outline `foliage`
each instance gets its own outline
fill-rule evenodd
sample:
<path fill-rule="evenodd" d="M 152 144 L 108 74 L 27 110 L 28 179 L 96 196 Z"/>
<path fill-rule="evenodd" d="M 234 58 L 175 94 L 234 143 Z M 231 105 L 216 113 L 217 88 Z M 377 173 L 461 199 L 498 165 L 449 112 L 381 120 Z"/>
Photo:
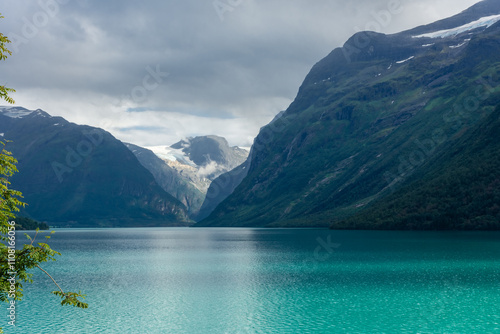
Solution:
<path fill-rule="evenodd" d="M 43 230 L 47 230 L 50 228 L 49 227 L 46 223 L 42 222 L 38 222 L 30 218 L 26 217 L 19 217 L 19 216 L 15 218 L 16 228 L 16 230 L 37 230 L 35 229 Z"/>
<path fill-rule="evenodd" d="M 1 33 L 0 34 L 0 60 L 4 60 L 7 58 L 7 54 L 11 56 L 11 51 L 8 50 L 6 44 L 10 43 L 10 40 L 5 36 Z M 0 85 L 0 99 L 2 99 L 6 100 L 9 104 L 13 104 L 16 102 L 7 94 L 14 92 L 15 92 L 15 90 L 11 88 L 10 88 Z M 0 15 L 0 19 L 4 17 Z"/>
<path fill-rule="evenodd" d="M 2 149 L 0 152 L 0 193 L 1 197 L 0 208 L 0 222 L 2 223 L 6 222 L 11 218 L 15 217 L 14 213 L 19 211 L 18 207 L 26 205 L 17 198 L 21 196 L 21 192 L 7 188 L 10 184 L 9 179 L 14 173 L 18 171 L 15 165 L 17 161 L 12 156 L 12 154 L 4 149 L 5 143 L 0 140 L 0 145 Z M 0 234 L 1 232 L 0 240 L 8 231 L 8 226 L 0 225 Z"/>
<path fill-rule="evenodd" d="M 365 210 L 350 218 L 333 223 L 333 228 L 350 228 L 406 229 L 419 230 L 427 229 L 444 230 L 500 230 L 500 105 L 492 114 L 451 142 L 444 153 L 430 161 L 428 166 L 412 176 L 407 185 L 375 203 Z"/>
<path fill-rule="evenodd" d="M 53 291 L 52 293 L 62 298 L 61 305 L 70 305 L 81 308 L 88 308 L 88 304 L 80 301 L 78 298 L 79 297 L 85 298 L 86 295 L 83 295 L 80 290 L 78 293 L 70 292 L 65 293 L 61 291 Z"/>
<path fill-rule="evenodd" d="M 53 293 L 63 298 L 62 305 L 71 305 L 82 308 L 88 308 L 87 304 L 77 300 L 85 297 L 80 293 L 64 292 L 50 274 L 40 267 L 40 263 L 55 261 L 55 256 L 61 253 L 52 250 L 48 244 L 41 242 L 34 244 L 36 237 L 39 233 L 39 228 L 33 238 L 26 234 L 27 238 L 32 242 L 23 245 L 21 250 L 17 245 L 15 222 L 11 220 L 19 210 L 19 207 L 25 207 L 25 203 L 21 202 L 22 194 L 18 191 L 9 188 L 9 179 L 18 171 L 16 166 L 17 161 L 5 147 L 8 142 L 0 141 L 0 277 L 0 302 L 8 302 L 15 300 L 21 300 L 23 293 L 23 283 L 33 283 L 33 274 L 28 270 L 38 268 L 50 277 L 59 289 Z M 4 60 L 12 53 L 6 48 L 6 44 L 10 42 L 4 35 L 0 34 L 0 60 Z M 15 101 L 7 95 L 15 90 L 0 85 L 0 97 L 11 104 Z M 46 236 L 47 240 L 51 236 Z"/>
<path fill-rule="evenodd" d="M 19 209 L 18 207 L 26 205 L 18 199 L 22 196 L 20 192 L 8 188 L 9 183 L 8 178 L 14 174 L 17 170 L 16 165 L 17 161 L 12 157 L 11 153 L 2 148 L 0 155 L 0 240 L 0 274 L 1 278 L 0 283 L 0 301 L 8 303 L 9 299 L 21 300 L 23 289 L 23 283 L 33 283 L 33 273 L 29 272 L 30 269 L 38 268 L 49 276 L 53 281 L 53 278 L 44 270 L 39 266 L 42 262 L 55 261 L 55 255 L 61 255 L 59 252 L 52 250 L 48 244 L 44 242 L 35 243 L 35 239 L 39 233 L 39 229 L 36 230 L 36 234 L 33 238 L 26 234 L 27 238 L 32 242 L 23 245 L 22 249 L 16 249 L 14 253 L 15 262 L 8 262 L 8 256 L 16 246 L 15 222 L 10 220 Z M 80 293 L 64 292 L 54 280 L 60 291 L 56 294 L 64 297 L 62 305 L 72 305 L 87 309 L 88 305 L 78 300 L 78 297 L 85 297 Z M 15 277 L 15 291 L 11 291 L 11 284 L 8 279 L 12 277 Z M 45 238 L 50 238 L 50 235 Z"/>
<path fill-rule="evenodd" d="M 55 256 L 60 254 L 59 252 L 52 250 L 47 243 L 41 242 L 34 244 L 36 237 L 39 233 L 39 229 L 37 229 L 35 237 L 26 236 L 31 243 L 23 245 L 23 249 L 16 249 L 14 253 L 15 263 L 8 262 L 9 251 L 16 242 L 16 235 L 11 231 L 15 231 L 15 223 L 8 220 L 14 217 L 14 212 L 19 210 L 18 206 L 23 206 L 26 204 L 18 200 L 22 193 L 8 188 L 9 183 L 8 178 L 17 170 L 15 165 L 16 161 L 8 151 L 3 148 L 0 157 L 0 195 L 1 199 L 0 206 L 0 241 L 0 273 L 1 277 L 0 284 L 0 301 L 5 302 L 9 302 L 9 297 L 21 301 L 23 289 L 23 283 L 33 283 L 33 275 L 29 270 L 36 267 L 48 275 L 58 287 L 59 291 L 52 292 L 63 298 L 62 305 L 71 305 L 82 308 L 88 308 L 87 304 L 80 301 L 78 297 L 85 297 L 80 293 L 64 292 L 50 275 L 40 267 L 40 263 L 51 261 L 55 261 Z M 15 277 L 15 291 L 11 291 L 11 284 L 7 278 Z M 50 235 L 45 237 L 49 239 Z"/>

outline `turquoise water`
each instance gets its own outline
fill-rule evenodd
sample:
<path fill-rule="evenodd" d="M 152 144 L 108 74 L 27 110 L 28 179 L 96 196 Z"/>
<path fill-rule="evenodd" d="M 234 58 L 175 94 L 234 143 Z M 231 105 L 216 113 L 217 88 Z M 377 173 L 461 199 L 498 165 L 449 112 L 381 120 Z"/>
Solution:
<path fill-rule="evenodd" d="M 55 290 L 52 281 L 36 270 L 35 283 L 26 286 L 24 301 L 17 305 L 17 329 L 3 325 L 7 333 L 328 333 L 500 333 L 500 233 L 378 232 L 354 231 L 251 229 L 130 229 L 58 230 L 51 240 L 52 247 L 63 254 L 58 261 L 43 265 L 67 291 L 85 291 L 90 308 L 86 310 L 59 306 L 59 298 L 48 293 Z"/>

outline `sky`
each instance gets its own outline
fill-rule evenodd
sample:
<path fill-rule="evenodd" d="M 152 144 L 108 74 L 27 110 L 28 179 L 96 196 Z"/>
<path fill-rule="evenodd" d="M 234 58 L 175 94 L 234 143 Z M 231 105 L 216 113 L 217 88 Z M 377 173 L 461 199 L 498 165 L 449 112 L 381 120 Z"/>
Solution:
<path fill-rule="evenodd" d="M 0 64 L 0 84 L 17 90 L 12 95 L 17 105 L 30 109 L 42 109 L 54 116 L 61 116 L 74 123 L 101 127 L 123 141 L 143 146 L 170 145 L 186 137 L 217 135 L 225 137 L 231 145 L 249 147 L 260 129 L 293 101 L 302 82 L 312 66 L 358 31 L 369 30 L 385 33 L 395 33 L 457 14 L 479 1 L 473 0 L 185 0 L 2 0 L 0 12 L 5 18 L 0 20 L 0 31 L 13 42 L 7 46 L 14 54 Z"/>

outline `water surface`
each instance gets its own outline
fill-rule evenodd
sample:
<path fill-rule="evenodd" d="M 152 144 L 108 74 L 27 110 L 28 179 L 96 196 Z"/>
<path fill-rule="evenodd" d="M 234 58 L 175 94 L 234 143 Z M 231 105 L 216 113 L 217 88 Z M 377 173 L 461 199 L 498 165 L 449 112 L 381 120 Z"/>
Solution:
<path fill-rule="evenodd" d="M 64 254 L 56 262 L 43 265 L 57 280 L 64 289 L 71 291 L 85 291 L 90 309 L 84 310 L 59 305 L 59 298 L 50 294 L 55 288 L 49 278 L 35 270 L 35 284 L 26 285 L 24 301 L 18 304 L 16 331 L 4 325 L 7 333 L 324 333 L 487 333 L 500 332 L 500 233 L 332 231 L 309 229 L 156 229 L 59 229 L 50 241 L 52 248 Z"/>

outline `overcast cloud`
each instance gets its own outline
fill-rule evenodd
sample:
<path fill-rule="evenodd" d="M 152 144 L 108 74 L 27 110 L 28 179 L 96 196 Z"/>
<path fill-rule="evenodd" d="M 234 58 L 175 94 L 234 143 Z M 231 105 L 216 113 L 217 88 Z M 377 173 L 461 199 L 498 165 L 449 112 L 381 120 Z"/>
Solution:
<path fill-rule="evenodd" d="M 41 108 L 53 115 L 62 116 L 72 122 L 102 127 L 121 140 L 145 146 L 171 144 L 184 137 L 214 134 L 225 136 L 232 145 L 250 146 L 259 129 L 292 102 L 304 78 L 313 65 L 336 47 L 341 46 L 355 31 L 368 29 L 386 33 L 394 33 L 456 14 L 474 4 L 478 0 L 227 0 L 3 0 L 0 11 L 6 18 L 0 21 L 0 30 L 14 42 L 8 46 L 14 54 L 0 65 L 0 83 L 18 90 L 13 96 L 18 105 L 31 109 Z M 374 14 L 395 9 L 388 20 Z"/>

